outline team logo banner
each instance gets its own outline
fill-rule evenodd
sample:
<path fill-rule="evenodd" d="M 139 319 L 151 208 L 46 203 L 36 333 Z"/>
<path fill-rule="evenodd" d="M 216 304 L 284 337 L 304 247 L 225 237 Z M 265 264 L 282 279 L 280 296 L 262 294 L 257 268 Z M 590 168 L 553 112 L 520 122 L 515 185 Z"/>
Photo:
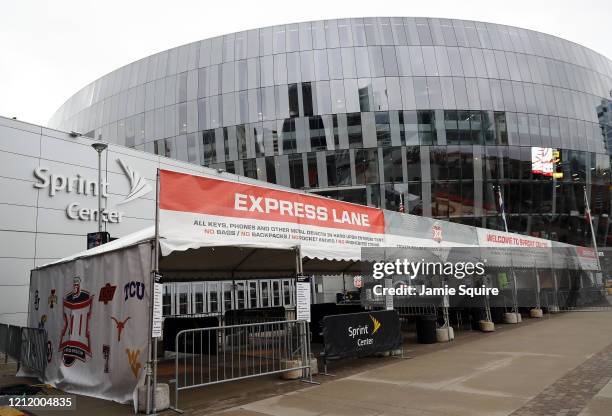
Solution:
<path fill-rule="evenodd" d="M 326 316 L 323 320 L 323 334 L 326 357 L 335 358 L 344 358 L 365 356 L 380 352 L 390 351 L 401 347 L 402 339 L 398 313 L 394 310 L 388 310 Z"/>
<path fill-rule="evenodd" d="M 32 271 L 31 286 L 31 300 L 29 310 L 29 326 L 46 328 L 48 335 L 46 350 L 47 364 L 44 381 L 68 392 L 82 394 L 124 402 L 131 401 L 134 389 L 143 377 L 147 344 L 147 328 L 150 294 L 148 283 L 150 274 L 151 250 L 148 243 L 123 250 L 50 266 Z"/>
<path fill-rule="evenodd" d="M 384 246 L 384 213 L 379 209 L 337 201 L 312 195 L 307 195 L 214 178 L 202 177 L 167 171 L 160 171 L 160 230 L 163 235 L 208 242 L 249 244 L 254 243 L 288 245 L 301 245 L 303 250 L 313 250 L 323 253 L 330 250 L 343 252 L 346 256 L 358 258 L 360 246 Z"/>

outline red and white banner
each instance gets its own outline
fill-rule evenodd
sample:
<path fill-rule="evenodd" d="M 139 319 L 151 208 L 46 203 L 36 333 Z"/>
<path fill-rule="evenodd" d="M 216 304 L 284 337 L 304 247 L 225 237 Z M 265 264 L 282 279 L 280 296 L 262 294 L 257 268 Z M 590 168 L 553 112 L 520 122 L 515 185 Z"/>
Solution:
<path fill-rule="evenodd" d="M 517 234 L 479 228 L 477 229 L 479 244 L 482 247 L 502 247 L 525 248 L 551 248 L 551 241 L 549 240 Z"/>
<path fill-rule="evenodd" d="M 300 245 L 304 256 L 322 258 L 359 259 L 361 246 L 384 246 L 384 216 L 382 210 L 320 197 L 214 178 L 196 176 L 168 171 L 160 171 L 160 232 L 162 236 L 214 245 L 233 244 L 285 247 Z"/>

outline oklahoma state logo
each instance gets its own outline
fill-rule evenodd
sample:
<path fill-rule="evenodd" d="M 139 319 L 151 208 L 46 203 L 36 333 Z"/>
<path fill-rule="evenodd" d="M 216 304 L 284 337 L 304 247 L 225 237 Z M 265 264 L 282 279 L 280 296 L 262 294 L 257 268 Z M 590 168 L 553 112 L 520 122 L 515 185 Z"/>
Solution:
<path fill-rule="evenodd" d="M 131 369 L 135 377 L 137 378 L 138 376 L 139 371 L 142 366 L 140 362 L 139 361 L 140 350 L 135 350 L 125 349 L 126 353 L 128 357 L 128 361 Z"/>
<path fill-rule="evenodd" d="M 116 286 L 109 284 L 111 283 L 107 283 L 100 289 L 99 296 L 99 302 L 103 302 L 105 305 L 113 299 L 116 290 Z"/>
<path fill-rule="evenodd" d="M 63 302 L 63 312 L 64 324 L 60 341 L 59 350 L 62 354 L 62 360 L 65 366 L 71 366 L 77 359 L 84 362 L 91 353 L 89 323 L 93 298 L 88 291 L 81 289 L 81 281 L 80 277 L 74 277 L 73 282 L 73 290 L 65 295 Z"/>

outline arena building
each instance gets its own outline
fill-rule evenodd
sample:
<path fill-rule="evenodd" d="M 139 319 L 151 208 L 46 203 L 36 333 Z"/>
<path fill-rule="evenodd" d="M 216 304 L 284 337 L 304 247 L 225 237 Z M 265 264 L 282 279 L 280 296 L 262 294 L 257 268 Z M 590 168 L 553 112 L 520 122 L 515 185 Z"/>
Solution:
<path fill-rule="evenodd" d="M 402 204 L 406 212 L 495 229 L 502 227 L 492 186 L 502 186 L 510 231 L 577 244 L 590 244 L 590 232 L 584 221 L 584 186 L 590 199 L 598 243 L 605 246 L 609 235 L 610 162 L 596 110 L 612 87 L 612 61 L 578 44 L 536 31 L 490 23 L 432 18 L 381 17 L 316 21 L 260 28 L 198 41 L 143 58 L 92 82 L 67 100 L 49 121 L 52 127 L 81 133 L 106 141 L 344 200 L 398 211 Z M 535 160 L 555 159 L 547 173 L 534 168 Z"/>

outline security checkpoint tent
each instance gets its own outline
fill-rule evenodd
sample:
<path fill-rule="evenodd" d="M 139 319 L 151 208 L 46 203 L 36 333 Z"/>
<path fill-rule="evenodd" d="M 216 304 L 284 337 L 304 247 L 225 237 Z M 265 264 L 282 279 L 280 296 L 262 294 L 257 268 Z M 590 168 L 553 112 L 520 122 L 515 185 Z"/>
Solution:
<path fill-rule="evenodd" d="M 30 284 L 29 327 L 43 326 L 48 332 L 47 363 L 44 381 L 65 391 L 118 401 L 124 403 L 133 399 L 134 390 L 138 384 L 144 382 L 146 361 L 148 356 L 150 292 L 149 286 L 155 241 L 154 228 L 150 227 L 98 247 L 32 270 Z M 229 279 L 257 275 L 296 275 L 296 246 L 273 244 L 268 246 L 252 244 L 229 246 L 210 244 L 196 244 L 191 241 L 169 239 L 160 235 L 160 273 L 168 280 L 197 276 L 201 279 Z M 308 258 L 312 267 L 307 269 L 309 273 L 324 270 L 330 274 L 357 265 L 352 259 Z"/>
<path fill-rule="evenodd" d="M 294 274 L 357 272 L 361 269 L 361 246 L 384 247 L 459 245 L 468 246 L 493 244 L 490 235 L 501 235 L 536 245 L 545 240 L 488 230 L 350 204 L 292 190 L 244 182 L 161 171 L 159 206 L 159 258 L 155 257 L 156 228 L 150 227 L 101 246 L 34 269 L 31 274 L 29 316 L 29 326 L 43 326 L 48 332 L 47 365 L 45 381 L 67 391 L 126 402 L 132 399 L 134 388 L 143 381 L 150 343 L 151 276 L 157 265 L 164 280 L 209 279 L 234 279 L 262 274 L 268 276 Z M 299 219 L 287 213 L 302 214 Z"/>

